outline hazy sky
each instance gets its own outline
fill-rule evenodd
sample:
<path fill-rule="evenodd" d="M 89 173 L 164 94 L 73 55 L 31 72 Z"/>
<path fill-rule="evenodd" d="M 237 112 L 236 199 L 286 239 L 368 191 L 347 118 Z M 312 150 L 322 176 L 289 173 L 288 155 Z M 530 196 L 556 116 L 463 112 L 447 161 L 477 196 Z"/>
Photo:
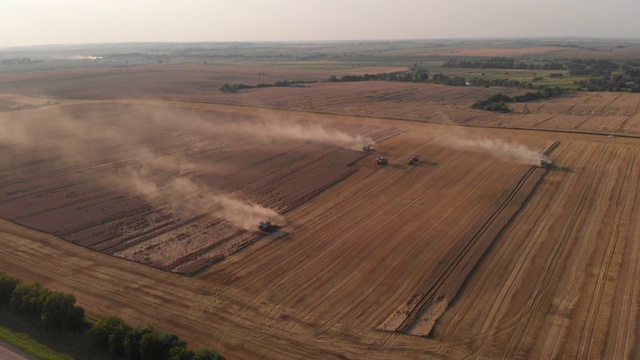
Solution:
<path fill-rule="evenodd" d="M 145 41 L 264 41 L 396 39 L 497 37 L 544 37 L 577 36 L 640 38 L 640 26 L 637 19 L 640 14 L 640 0 L 108 0 L 0 0 L 0 47 L 25 45 Z"/>

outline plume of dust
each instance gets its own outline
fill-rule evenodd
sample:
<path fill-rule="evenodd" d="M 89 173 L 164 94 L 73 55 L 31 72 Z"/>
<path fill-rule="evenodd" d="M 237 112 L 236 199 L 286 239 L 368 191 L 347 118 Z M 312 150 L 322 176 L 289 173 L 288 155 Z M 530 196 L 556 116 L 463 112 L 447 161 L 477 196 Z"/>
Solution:
<path fill-rule="evenodd" d="M 120 171 L 101 174 L 101 181 L 126 188 L 132 188 L 155 206 L 169 206 L 189 216 L 206 214 L 223 219 L 238 227 L 249 230 L 255 229 L 259 220 L 267 220 L 283 225 L 287 220 L 275 211 L 232 195 L 220 193 L 215 189 L 195 183 L 188 174 L 199 167 L 180 153 L 168 154 L 161 154 L 145 145 L 138 136 L 121 128 L 88 124 L 79 119 L 60 112 L 47 112 L 48 117 L 56 120 L 37 124 L 15 115 L 12 119 L 0 119 L 0 143 L 17 148 L 37 146 L 49 147 L 51 153 L 64 158 L 67 163 L 93 164 L 96 149 L 91 146 L 97 142 L 118 144 L 119 149 L 128 156 L 126 160 L 120 163 L 125 167 Z M 166 119 L 152 120 L 161 123 Z"/>
<path fill-rule="evenodd" d="M 448 124 L 447 131 L 441 131 L 436 133 L 435 141 L 442 146 L 449 147 L 465 151 L 482 152 L 496 157 L 506 161 L 526 165 L 539 165 L 541 160 L 549 161 L 548 157 L 541 153 L 530 149 L 524 145 L 493 138 L 473 138 L 464 132 L 462 127 L 457 125 L 450 120 L 446 114 L 440 113 L 445 119 L 445 122 Z"/>
<path fill-rule="evenodd" d="M 102 60 L 103 58 L 102 56 L 82 55 L 73 55 L 71 56 L 63 57 L 59 57 L 59 58 L 71 60 Z"/>
<path fill-rule="evenodd" d="M 144 174 L 139 171 L 130 172 L 131 182 L 138 192 L 154 203 L 167 204 L 172 208 L 191 216 L 204 214 L 223 219 L 236 226 L 248 230 L 255 230 L 259 220 L 269 220 L 275 224 L 283 225 L 287 222 L 284 217 L 275 211 L 255 203 L 245 201 L 233 195 L 215 192 L 194 182 L 186 177 L 178 177 L 160 185 Z"/>
<path fill-rule="evenodd" d="M 252 120 L 242 124 L 232 123 L 221 124 L 219 123 L 215 124 L 198 117 L 194 116 L 188 121 L 183 122 L 185 127 L 211 134 L 235 134 L 248 136 L 256 140 L 268 144 L 284 140 L 294 140 L 331 145 L 351 150 L 361 150 L 364 145 L 375 145 L 374 141 L 371 137 L 359 135 L 351 135 L 339 130 L 328 129 L 316 123 L 310 123 L 303 124 L 298 121 L 280 120 L 282 119 Z"/>
<path fill-rule="evenodd" d="M 369 144 L 375 145 L 374 141 L 369 137 L 358 135 L 350 135 L 342 131 L 328 130 L 317 124 L 313 124 L 304 126 L 298 123 L 288 123 L 280 121 L 268 122 L 261 123 L 254 129 L 250 129 L 253 134 L 266 141 L 270 141 L 278 139 L 290 139 L 332 145 L 351 150 L 361 150 L 362 146 Z"/>

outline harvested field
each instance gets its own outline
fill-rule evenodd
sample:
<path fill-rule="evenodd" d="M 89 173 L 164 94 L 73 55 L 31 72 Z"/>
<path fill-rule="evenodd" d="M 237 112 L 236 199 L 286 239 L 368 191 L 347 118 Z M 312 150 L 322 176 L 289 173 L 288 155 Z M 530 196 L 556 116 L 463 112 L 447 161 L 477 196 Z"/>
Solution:
<path fill-rule="evenodd" d="M 454 343 L 470 343 L 474 350 L 486 357 L 583 358 L 633 358 L 637 352 L 638 300 L 634 292 L 638 285 L 637 237 L 638 233 L 637 178 L 639 174 L 636 150 L 638 143 L 608 144 L 604 142 L 577 139 L 568 144 L 564 141 L 555 154 L 571 170 L 549 173 L 529 205 L 521 212 L 519 221 L 510 225 L 502 237 L 508 241 L 496 243 L 495 248 L 481 261 L 454 303 L 450 306 L 434 329 L 435 339 L 446 339 Z M 484 337 L 471 340 L 470 333 L 483 333 Z"/>
<path fill-rule="evenodd" d="M 383 169 L 373 164 L 371 156 L 356 162 L 357 173 L 288 213 L 287 238 L 269 237 L 187 279 L 79 248 L 56 238 L 2 222 L 0 268 L 29 279 L 36 278 L 57 289 L 76 292 L 81 304 L 94 313 L 118 313 L 139 324 L 152 320 L 160 328 L 177 333 L 194 344 L 212 346 L 230 357 L 367 358 L 392 355 L 401 358 L 528 357 L 532 354 L 577 357 L 588 347 L 594 357 L 610 356 L 618 359 L 634 353 L 638 320 L 637 301 L 633 295 L 639 272 L 633 246 L 638 230 L 630 220 L 638 216 L 634 201 L 639 173 L 633 155 L 637 140 L 621 139 L 613 145 L 595 136 L 555 134 L 562 144 L 552 153 L 558 167 L 547 173 L 531 197 L 485 253 L 433 329 L 431 339 L 374 329 L 418 290 L 457 239 L 463 238 L 527 167 L 500 161 L 492 157 L 453 150 L 428 142 L 438 128 L 433 125 L 369 119 L 342 118 L 352 124 L 398 125 L 404 132 L 381 143 L 392 166 Z M 550 133 L 472 129 L 470 136 L 506 136 L 540 150 L 546 146 Z M 405 157 L 417 152 L 422 156 L 421 166 L 404 166 Z"/>
<path fill-rule="evenodd" d="M 225 104 L 144 99 L 100 100 L 55 99 L 55 104 L 35 109 L 17 109 L 0 113 L 0 122 L 18 125 L 53 123 L 28 132 L 12 132 L 13 137 L 46 135 L 28 146 L 3 136 L 0 181 L 0 216 L 14 221 L 0 220 L 0 271 L 39 281 L 54 289 L 73 292 L 91 315 L 117 314 L 136 325 L 150 323 L 160 330 L 174 332 L 195 346 L 211 346 L 229 358 L 634 358 L 638 352 L 640 286 L 638 183 L 640 172 L 636 155 L 640 140 L 633 136 L 606 137 L 612 128 L 622 135 L 638 135 L 637 97 L 633 94 L 578 94 L 543 102 L 520 104 L 517 113 L 500 115 L 467 109 L 471 102 L 504 89 L 449 88 L 432 85 L 373 82 L 365 83 L 316 84 L 305 88 L 253 90 L 227 96 L 218 94 L 207 99 Z M 287 218 L 277 232 L 253 240 L 247 232 L 199 212 L 135 192 L 136 181 L 114 181 L 108 174 L 125 174 L 133 168 L 158 185 L 178 177 L 213 197 L 218 190 L 235 193 L 241 200 L 274 207 Z M 207 127 L 217 122 L 264 130 L 263 119 L 289 124 L 280 131 L 300 125 L 377 138 L 377 149 L 370 154 L 302 139 L 255 139 L 246 132 L 216 134 Z M 513 142 L 541 152 L 555 142 L 560 142 L 551 155 L 555 166 L 551 170 L 534 169 L 508 153 L 523 150 Z M 397 319 L 388 320 L 397 310 L 407 306 L 413 297 L 419 306 Z M 225 241 L 230 234 L 243 249 L 225 257 L 220 248 L 238 249 Z M 70 148 L 60 153 L 48 139 L 65 139 Z M 390 165 L 381 167 L 374 163 L 377 156 L 387 156 Z M 33 100 L 7 96 L 15 107 Z M 50 235 L 15 223 L 49 229 Z M 406 163 L 413 154 L 421 157 L 415 166 Z M 429 122 L 464 124 L 472 127 L 452 127 Z M 386 332 L 377 328 L 386 321 L 394 324 Z M 267 109 L 263 107 L 289 108 L 297 111 Z M 69 131 L 80 128 L 82 137 Z M 62 128 L 52 124 L 63 118 Z"/>
<path fill-rule="evenodd" d="M 411 297 L 408 301 L 399 308 L 382 324 L 377 328 L 381 330 L 398 331 L 413 335 L 428 336 L 431 332 L 437 320 L 445 311 L 474 267 L 502 230 L 522 206 L 541 179 L 547 173 L 547 169 L 533 166 L 523 171 L 522 175 L 506 188 L 497 201 L 488 208 L 486 214 L 479 219 L 471 228 L 452 244 L 448 251 L 440 260 L 432 273 L 427 276 L 425 281 Z M 544 152 L 547 156 L 560 143 L 554 142 Z"/>

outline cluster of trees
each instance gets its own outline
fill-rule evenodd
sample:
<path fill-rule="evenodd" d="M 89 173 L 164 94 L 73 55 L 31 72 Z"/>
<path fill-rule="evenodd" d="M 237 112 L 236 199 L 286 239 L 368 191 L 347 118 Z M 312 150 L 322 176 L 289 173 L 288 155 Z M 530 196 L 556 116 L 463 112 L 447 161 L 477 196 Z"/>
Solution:
<path fill-rule="evenodd" d="M 513 102 L 527 102 L 550 98 L 561 95 L 564 91 L 559 87 L 546 87 L 540 91 L 534 92 L 529 92 L 525 94 L 512 97 L 500 93 L 493 95 L 486 99 L 476 101 L 471 107 L 475 109 L 506 113 L 511 111 L 507 104 Z"/>
<path fill-rule="evenodd" d="M 592 75 L 589 79 L 577 81 L 578 90 L 597 91 L 623 91 L 640 92 L 640 63 L 628 61 L 620 67 L 617 63 L 607 60 L 581 59 L 569 59 L 562 62 L 552 62 L 544 65 L 544 69 L 568 69 L 571 75 Z M 530 81 L 521 81 L 504 78 L 485 79 L 479 78 L 468 79 L 461 76 L 455 76 L 451 77 L 440 73 L 430 76 L 428 70 L 420 64 L 415 64 L 407 70 L 387 73 L 356 75 L 345 75 L 339 78 L 333 74 L 327 81 L 331 82 L 350 82 L 379 80 L 421 83 L 427 82 L 453 86 L 504 87 L 513 87 L 525 89 L 537 90 L 543 94 L 549 91 L 557 91 L 556 89 L 541 85 L 534 85 L 535 81 L 544 80 L 539 76 Z M 471 67 L 494 68 L 500 66 L 504 68 L 519 68 L 512 58 L 499 57 L 491 59 L 471 61 L 461 60 L 449 60 L 444 67 Z M 226 84 L 219 89 L 226 93 L 234 93 L 244 89 L 280 86 L 281 87 L 299 86 L 304 83 L 309 83 L 314 81 L 285 81 L 268 84 L 248 85 L 242 84 L 232 85 Z M 561 78 L 565 75 L 559 72 L 550 74 L 550 78 Z"/>
<path fill-rule="evenodd" d="M 415 64 L 407 70 L 388 73 L 369 74 L 359 75 L 346 75 L 339 78 L 333 75 L 328 79 L 328 82 L 346 82 L 369 81 L 378 80 L 422 83 L 430 81 L 429 80 L 428 70 L 420 64 Z"/>
<path fill-rule="evenodd" d="M 433 75 L 431 82 L 451 86 L 468 86 L 491 87 L 512 87 L 532 89 L 541 89 L 545 87 L 541 85 L 537 86 L 530 82 L 499 78 L 493 79 L 484 79 L 476 78 L 468 80 L 464 77 L 457 76 L 455 77 L 450 77 L 440 73 Z"/>
<path fill-rule="evenodd" d="M 627 77 L 621 74 L 615 74 L 617 75 L 607 76 L 599 78 L 591 78 L 577 82 L 580 90 L 593 91 L 605 91 L 620 92 L 629 91 L 635 93 L 640 93 L 640 76 L 634 77 Z"/>
<path fill-rule="evenodd" d="M 76 300 L 73 295 L 50 290 L 44 287 L 39 282 L 22 283 L 18 278 L 0 273 L 0 310 L 7 308 L 17 314 L 40 320 L 49 331 L 88 331 L 94 341 L 97 348 L 107 352 L 111 357 L 138 360 L 221 360 L 225 359 L 218 353 L 209 349 L 201 349 L 195 352 L 187 349 L 187 343 L 173 334 L 156 332 L 151 326 L 133 328 L 117 317 L 111 316 L 103 318 L 91 325 L 86 318 L 84 309 L 76 304 Z"/>
<path fill-rule="evenodd" d="M 107 351 L 111 357 L 138 360 L 221 360 L 225 359 L 219 353 L 205 348 L 195 351 L 187 350 L 187 343 L 174 334 L 155 332 L 151 326 L 132 327 L 120 318 L 113 316 L 109 316 L 96 321 L 91 330 L 91 335 L 96 345 L 100 350 Z"/>
<path fill-rule="evenodd" d="M 468 68 L 491 69 L 511 69 L 534 70 L 563 70 L 567 68 L 561 62 L 553 61 L 545 61 L 541 64 L 521 62 L 516 62 L 516 60 L 512 58 L 508 58 L 503 56 L 504 57 L 498 57 L 486 59 L 466 60 L 450 59 L 443 63 L 441 67 L 448 68 Z"/>
<path fill-rule="evenodd" d="M 292 81 L 285 80 L 281 81 L 278 81 L 274 83 L 261 83 L 256 85 L 236 84 L 233 85 L 225 84 L 218 90 L 224 93 L 235 93 L 239 91 L 239 90 L 255 88 L 276 87 L 299 87 L 305 83 L 314 83 L 317 81 L 312 81 L 294 80 Z"/>
<path fill-rule="evenodd" d="M 507 105 L 512 99 L 509 97 L 500 93 L 492 96 L 487 99 L 483 100 L 478 100 L 472 104 L 471 108 L 475 109 L 506 113 L 510 112 L 511 110 Z"/>
<path fill-rule="evenodd" d="M 17 65 L 28 64 L 44 62 L 45 61 L 41 59 L 35 60 L 33 60 L 27 57 L 23 58 L 2 59 L 0 63 L 3 65 Z"/>
<path fill-rule="evenodd" d="M 597 60 L 593 59 L 572 59 L 568 61 L 567 67 L 569 70 L 569 75 L 575 75 L 582 76 L 586 75 L 593 76 L 610 76 L 614 71 L 618 71 L 620 67 L 617 63 L 604 59 Z"/>
<path fill-rule="evenodd" d="M 620 91 L 640 92 L 640 63 L 628 60 L 621 65 L 611 60 L 603 59 L 568 59 L 537 64 L 518 62 L 511 58 L 501 57 L 476 60 L 464 60 L 450 59 L 441 66 L 448 68 L 471 68 L 494 69 L 532 69 L 555 70 L 568 70 L 568 74 L 574 76 L 591 76 L 588 79 L 577 81 L 578 90 L 595 91 Z M 469 85 L 474 86 L 492 86 L 515 87 L 533 89 L 542 89 L 542 86 L 535 86 L 530 82 L 522 82 L 506 79 L 478 79 L 468 80 L 462 77 L 451 77 L 441 74 L 432 76 L 432 82 L 448 85 L 459 86 Z M 562 78 L 564 73 L 550 73 L 549 78 Z M 539 77 L 532 81 L 543 79 Z"/>
<path fill-rule="evenodd" d="M 577 84 L 580 90 L 595 91 L 613 91 L 617 92 L 628 91 L 637 93 L 640 92 L 640 63 L 628 61 L 620 67 L 620 71 L 612 73 L 613 66 L 607 63 L 597 63 L 597 68 L 589 67 L 586 71 L 594 70 L 589 73 L 592 77 L 584 80 L 578 81 Z"/>
<path fill-rule="evenodd" d="M 427 82 L 441 84 L 451 86 L 468 86 L 491 87 L 512 87 L 542 90 L 546 86 L 539 85 L 535 85 L 531 82 L 521 81 L 509 79 L 482 79 L 476 78 L 468 80 L 464 77 L 459 76 L 451 77 L 441 73 L 435 74 L 430 77 L 427 69 L 420 65 L 415 64 L 408 71 L 401 71 L 390 73 L 355 75 L 346 75 L 338 78 L 334 75 L 329 78 L 328 82 L 343 82 L 366 81 L 378 80 L 389 81 L 416 82 L 422 83 Z"/>
<path fill-rule="evenodd" d="M 72 295 L 50 290 L 45 288 L 39 282 L 21 283 L 17 278 L 0 273 L 0 307 L 4 307 L 9 306 L 10 310 L 18 314 L 38 319 L 40 319 L 47 329 L 54 330 L 62 330 L 73 331 L 78 330 L 84 327 L 86 323 L 85 318 L 85 313 L 82 307 L 75 305 L 77 299 Z"/>
<path fill-rule="evenodd" d="M 225 84 L 218 90 L 224 93 L 235 93 L 243 89 L 253 88 L 254 86 L 242 84 L 236 84 L 230 85 L 225 83 Z"/>
<path fill-rule="evenodd" d="M 497 57 L 488 59 L 466 60 L 450 59 L 443 63 L 442 67 L 447 68 L 468 68 L 491 69 L 511 69 L 534 70 L 569 70 L 569 75 L 589 75 L 594 76 L 609 75 L 613 72 L 619 70 L 620 66 L 616 63 L 610 60 L 604 59 L 580 59 L 576 58 L 572 59 L 556 60 L 543 60 L 542 64 L 519 62 L 512 58 L 502 57 Z"/>

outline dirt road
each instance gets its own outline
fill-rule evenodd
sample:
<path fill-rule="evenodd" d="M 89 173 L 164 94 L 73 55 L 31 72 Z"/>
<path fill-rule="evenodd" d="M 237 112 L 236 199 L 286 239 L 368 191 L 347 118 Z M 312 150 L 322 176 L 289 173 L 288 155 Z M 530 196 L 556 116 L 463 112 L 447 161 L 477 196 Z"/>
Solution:
<path fill-rule="evenodd" d="M 36 360 L 38 359 L 28 354 L 23 351 L 1 341 L 0 342 L 0 360 Z"/>

